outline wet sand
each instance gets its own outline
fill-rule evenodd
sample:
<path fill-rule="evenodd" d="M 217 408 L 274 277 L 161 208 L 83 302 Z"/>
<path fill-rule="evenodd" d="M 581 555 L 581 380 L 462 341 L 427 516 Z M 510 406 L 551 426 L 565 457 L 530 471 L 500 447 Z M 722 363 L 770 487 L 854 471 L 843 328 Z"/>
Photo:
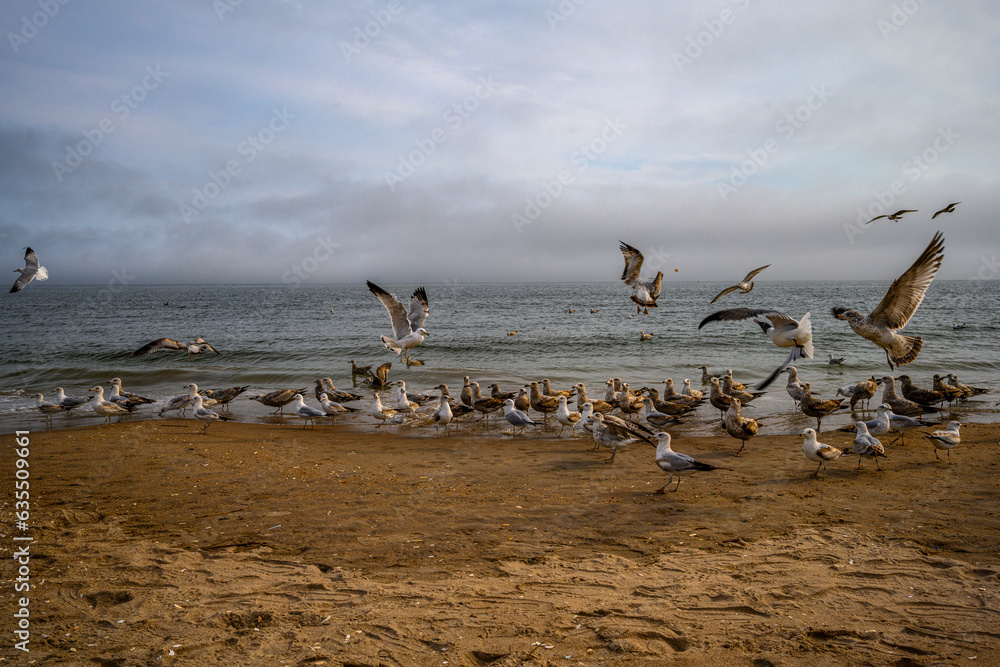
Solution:
<path fill-rule="evenodd" d="M 728 437 L 676 438 L 674 448 L 726 469 L 686 476 L 677 493 L 654 494 L 668 479 L 654 464 L 651 446 L 635 446 L 607 464 L 608 451 L 592 452 L 590 437 L 471 435 L 427 437 L 428 428 L 373 434 L 340 427 L 214 423 L 205 435 L 194 421 L 160 420 L 31 433 L 31 653 L 12 651 L 9 631 L 3 653 L 11 663 L 126 665 L 796 665 L 895 665 L 1000 664 L 1000 425 L 971 424 L 952 455 L 953 466 L 936 460 L 929 442 L 912 433 L 904 446 L 889 446 L 880 473 L 871 460 L 843 457 L 814 479 L 815 465 L 801 455 L 801 436 L 758 435 L 741 458 L 731 456 L 740 443 Z M 13 497 L 14 435 L 3 435 L 1 500 L 9 516 Z M 852 435 L 824 430 L 820 440 L 841 447 Z M 12 520 L 3 521 L 4 541 L 11 545 Z M 15 576 L 6 557 L 5 582 Z"/>

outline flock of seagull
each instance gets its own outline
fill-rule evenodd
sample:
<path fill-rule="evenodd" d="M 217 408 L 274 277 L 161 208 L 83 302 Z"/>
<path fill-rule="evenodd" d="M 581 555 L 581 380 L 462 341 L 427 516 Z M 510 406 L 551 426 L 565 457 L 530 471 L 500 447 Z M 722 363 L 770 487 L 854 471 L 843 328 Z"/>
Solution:
<path fill-rule="evenodd" d="M 885 447 L 877 437 L 896 430 L 903 445 L 906 432 L 936 425 L 920 417 L 989 390 L 962 385 L 954 374 L 935 375 L 931 389 L 916 386 L 908 375 L 875 377 L 837 389 L 838 399 L 815 398 L 810 381 L 802 381 L 793 362 L 814 357 L 810 312 L 796 320 L 774 308 L 732 308 L 708 314 L 698 328 L 717 322 L 754 321 L 775 346 L 790 350 L 786 358 L 769 377 L 752 389 L 734 379 L 731 371 L 715 376 L 702 366 L 707 391 L 695 390 L 687 378 L 678 392 L 668 377 L 662 390 L 647 386 L 635 390 L 618 378 L 607 380 L 603 398 L 589 397 L 583 382 L 568 389 L 553 389 L 548 379 L 529 382 L 515 392 L 505 392 L 492 383 L 488 396 L 467 376 L 457 401 L 444 383 L 435 387 L 436 395 L 409 391 L 403 381 L 389 382 L 390 362 L 374 369 L 351 362 L 352 379 L 362 374 L 373 391 L 368 413 L 381 426 L 389 424 L 433 425 L 439 433 L 464 416 L 478 413 L 488 429 L 490 416 L 501 412 L 513 435 L 530 427 L 547 426 L 551 415 L 560 425 L 560 437 L 566 428 L 588 430 L 596 447 L 611 449 L 610 464 L 620 449 L 641 442 L 654 446 L 656 464 L 669 475 L 665 491 L 677 473 L 719 469 L 672 449 L 671 435 L 664 429 L 679 423 L 705 401 L 719 411 L 725 433 L 741 442 L 737 457 L 758 433 L 762 419 L 746 417 L 741 412 L 782 373 L 787 373 L 786 391 L 802 414 L 816 419 L 816 429 L 805 428 L 802 452 L 818 465 L 815 476 L 831 461 L 850 454 L 871 458 L 885 457 Z M 915 313 L 943 260 L 944 238 L 939 231 L 916 260 L 892 285 L 870 315 L 841 305 L 830 309 L 834 317 L 846 321 L 854 332 L 883 349 L 891 371 L 916 359 L 922 346 L 920 337 L 898 334 Z M 367 285 L 389 314 L 392 333 L 380 337 L 382 344 L 408 365 L 420 365 L 409 354 L 431 334 L 422 327 L 430 314 L 425 288 L 415 289 L 406 305 L 394 295 L 368 280 Z M 336 389 L 329 377 L 317 380 L 314 392 L 320 408 L 305 404 L 306 387 L 245 396 L 280 413 L 288 406 L 307 428 L 317 420 L 363 410 L 346 404 L 363 400 L 363 395 Z M 114 417 L 121 418 L 153 400 L 124 391 L 120 378 L 113 378 L 107 398 L 101 385 L 93 387 L 91 397 L 69 397 L 58 387 L 54 403 L 36 394 L 36 407 L 50 420 L 52 415 L 88 406 L 108 423 Z M 192 411 L 192 418 L 203 423 L 203 434 L 213 422 L 229 420 L 228 407 L 248 386 L 201 391 L 193 382 L 165 403 L 158 413 Z M 619 240 L 625 264 L 621 279 L 633 292 L 630 298 L 639 314 L 658 307 L 663 275 L 642 279 L 643 254 L 633 246 Z M 854 415 L 870 410 L 870 402 L 881 385 L 883 393 L 872 420 L 855 419 L 851 449 L 840 449 L 818 440 L 823 418 L 848 407 Z M 210 343 L 198 337 L 186 342 L 165 338 L 154 340 L 132 353 L 136 357 L 164 350 L 186 352 L 192 362 L 205 352 L 220 353 Z M 20 290 L 33 279 L 44 280 L 49 276 L 29 247 L 12 292 Z M 935 448 L 948 454 L 960 441 L 960 422 L 950 421 L 947 429 L 924 434 Z M 733 292 L 748 293 L 754 288 L 753 279 L 771 264 L 750 271 L 742 281 L 724 289 L 710 301 L 715 303 Z M 913 210 L 903 210 L 882 216 L 894 221 Z M 379 390 L 391 390 L 392 402 L 383 403 Z M 934 214 L 953 212 L 956 202 Z M 830 364 L 843 362 L 830 355 Z M 640 340 L 652 337 L 643 330 Z"/>

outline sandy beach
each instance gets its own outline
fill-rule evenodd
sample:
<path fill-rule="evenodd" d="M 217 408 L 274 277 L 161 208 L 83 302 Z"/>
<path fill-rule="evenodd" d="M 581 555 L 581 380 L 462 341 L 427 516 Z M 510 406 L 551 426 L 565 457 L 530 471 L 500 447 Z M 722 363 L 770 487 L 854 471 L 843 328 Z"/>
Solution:
<path fill-rule="evenodd" d="M 727 437 L 676 438 L 674 448 L 726 469 L 686 476 L 677 493 L 654 494 L 666 481 L 648 445 L 624 451 L 609 466 L 606 451 L 591 452 L 592 440 L 544 432 L 534 437 L 465 434 L 428 438 L 428 429 L 375 433 L 325 426 L 214 423 L 205 435 L 194 421 L 163 420 L 31 433 L 31 654 L 12 650 L 9 631 L 3 653 L 11 664 L 186 665 L 795 665 L 859 665 L 1000 664 L 999 426 L 969 424 L 948 466 L 917 433 L 888 450 L 879 473 L 872 461 L 843 456 L 817 478 L 801 451 L 801 436 L 760 435 L 736 458 L 737 441 Z M 3 470 L 14 471 L 14 435 L 4 435 Z M 851 435 L 825 430 L 820 439 L 841 447 Z M 1 484 L 4 506 L 11 511 L 13 473 Z M 6 542 L 18 532 L 4 520 Z"/>

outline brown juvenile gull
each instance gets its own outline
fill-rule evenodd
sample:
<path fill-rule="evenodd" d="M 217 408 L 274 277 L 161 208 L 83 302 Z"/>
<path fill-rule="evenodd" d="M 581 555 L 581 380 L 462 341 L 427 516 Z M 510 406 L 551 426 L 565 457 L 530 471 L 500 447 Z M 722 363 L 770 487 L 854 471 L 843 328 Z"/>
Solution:
<path fill-rule="evenodd" d="M 891 214 L 885 214 L 877 216 L 873 218 L 864 224 L 869 224 L 874 221 L 883 218 L 887 218 L 888 220 L 897 221 L 901 220 L 903 215 L 907 213 L 913 212 L 917 212 L 917 210 L 900 210 L 896 212 Z"/>
<path fill-rule="evenodd" d="M 883 394 L 880 403 L 889 405 L 891 410 L 897 414 L 907 416 L 918 416 L 924 412 L 936 412 L 936 408 L 921 406 L 913 401 L 897 395 L 895 389 L 895 378 L 891 376 L 882 377 Z"/>
<path fill-rule="evenodd" d="M 246 397 L 250 400 L 255 400 L 266 406 L 278 408 L 274 411 L 283 414 L 283 409 L 285 405 L 292 402 L 297 394 L 303 394 L 308 390 L 305 388 L 293 390 L 289 389 L 276 390 L 265 394 L 257 394 Z"/>
<path fill-rule="evenodd" d="M 653 435 L 650 430 L 637 424 L 613 416 L 595 413 L 588 420 L 592 427 L 592 435 L 597 447 L 609 447 L 612 451 L 612 456 L 605 462 L 613 463 L 618 449 L 642 441 L 653 444 Z"/>
<path fill-rule="evenodd" d="M 906 336 L 895 332 L 903 328 L 912 317 L 920 304 L 943 259 L 943 237 L 940 230 L 914 263 L 898 278 L 894 281 L 881 301 L 869 315 L 864 315 L 858 311 L 844 307 L 833 307 L 832 312 L 834 317 L 847 321 L 854 332 L 884 349 L 891 370 L 897 365 L 904 365 L 916 360 L 923 342 L 920 337 Z"/>
<path fill-rule="evenodd" d="M 813 398 L 811 392 L 811 385 L 808 381 L 803 384 L 803 396 L 800 402 L 800 410 L 808 416 L 815 417 L 817 420 L 816 432 L 821 432 L 821 419 L 842 408 L 842 399 L 836 399 L 822 400 Z"/>
<path fill-rule="evenodd" d="M 759 426 L 756 420 L 749 418 L 743 418 L 740 413 L 741 403 L 735 396 L 731 401 L 730 406 L 725 415 L 724 422 L 725 428 L 728 434 L 733 437 L 741 440 L 741 447 L 733 456 L 741 456 L 748 440 L 752 439 L 758 432 Z"/>
<path fill-rule="evenodd" d="M 955 202 L 951 203 L 944 208 L 936 212 L 932 216 L 932 220 L 942 213 L 949 213 L 954 212 L 955 206 L 962 202 Z"/>
<path fill-rule="evenodd" d="M 651 281 L 644 281 L 639 277 L 644 257 L 636 248 L 619 240 L 621 250 L 624 256 L 625 264 L 621 279 L 627 285 L 633 288 L 634 292 L 630 298 L 637 306 L 637 313 L 642 312 L 647 315 L 649 307 L 658 307 L 656 302 L 660 293 L 663 274 L 662 271 L 658 271 L 656 277 Z M 591 312 L 596 312 L 593 308 Z"/>
<path fill-rule="evenodd" d="M 748 273 L 744 279 L 735 285 L 722 290 L 718 295 L 714 297 L 710 303 L 714 303 L 718 301 L 734 291 L 739 290 L 742 295 L 748 293 L 753 289 L 754 285 L 752 281 L 755 276 L 771 265 L 765 265 Z"/>
<path fill-rule="evenodd" d="M 914 385 L 909 375 L 903 374 L 898 377 L 901 386 L 901 390 L 904 398 L 915 402 L 925 407 L 928 407 L 945 402 L 948 398 L 941 392 L 928 389 Z"/>
<path fill-rule="evenodd" d="M 186 351 L 189 356 L 189 360 L 194 360 L 198 358 L 200 354 L 209 351 L 220 354 L 215 348 L 200 337 L 196 337 L 191 341 L 185 342 L 181 342 L 168 338 L 161 338 L 148 343 L 132 353 L 132 356 L 139 356 L 153 353 L 160 350 L 179 351 Z"/>

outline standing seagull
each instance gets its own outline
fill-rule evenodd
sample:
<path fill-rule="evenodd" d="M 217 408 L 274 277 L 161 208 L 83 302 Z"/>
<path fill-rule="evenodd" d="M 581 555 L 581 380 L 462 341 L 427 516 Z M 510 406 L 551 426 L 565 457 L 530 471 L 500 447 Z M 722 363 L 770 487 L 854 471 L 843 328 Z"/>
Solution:
<path fill-rule="evenodd" d="M 787 358 L 768 378 L 758 385 L 758 389 L 763 389 L 770 385 L 788 364 L 803 358 L 812 358 L 814 351 L 812 340 L 810 313 L 806 313 L 799 322 L 782 313 L 771 309 L 755 309 L 737 308 L 713 312 L 699 324 L 699 329 L 712 321 L 736 321 L 763 316 L 770 320 L 770 325 L 754 318 L 754 321 L 777 347 L 792 348 Z"/>
<path fill-rule="evenodd" d="M 643 281 L 640 276 L 640 272 L 644 257 L 636 248 L 619 240 L 621 250 L 624 256 L 625 264 L 621 279 L 627 285 L 633 288 L 634 293 L 630 298 L 637 306 L 637 315 L 641 310 L 644 314 L 648 314 L 648 307 L 658 307 L 656 302 L 660 293 L 663 274 L 662 271 L 658 271 L 656 277 L 651 281 Z"/>
<path fill-rule="evenodd" d="M 718 467 L 700 462 L 689 455 L 673 451 L 671 447 L 671 434 L 664 432 L 658 432 L 653 437 L 657 441 L 656 448 L 655 461 L 659 468 L 669 474 L 668 482 L 655 493 L 663 494 L 672 481 L 673 473 L 716 470 Z M 679 475 L 677 485 L 672 491 L 677 492 L 681 480 Z"/>
<path fill-rule="evenodd" d="M 802 449 L 807 458 L 820 463 L 818 467 L 812 476 L 817 477 L 819 472 L 830 460 L 834 460 L 842 456 L 845 452 L 832 446 L 818 442 L 816 430 L 807 427 L 801 434 L 805 436 Z"/>
<path fill-rule="evenodd" d="M 408 350 L 421 345 L 425 336 L 430 335 L 422 326 L 429 313 L 427 296 L 423 287 L 417 288 L 413 293 L 410 300 L 408 311 L 396 297 L 370 281 L 366 281 L 370 291 L 377 296 L 389 313 L 393 331 L 393 337 L 383 335 L 379 337 L 388 349 L 399 353 L 401 363 L 404 356 L 409 360 Z"/>
<path fill-rule="evenodd" d="M 860 421 L 856 423 L 856 435 L 851 448 L 852 453 L 859 455 L 858 469 L 861 469 L 861 461 L 864 456 L 869 456 L 875 459 L 876 463 L 877 469 L 881 471 L 878 461 L 878 457 L 885 457 L 884 448 L 881 442 L 869 433 L 866 423 Z"/>
<path fill-rule="evenodd" d="M 898 278 L 894 281 L 878 306 L 867 316 L 858 311 L 842 307 L 834 307 L 831 312 L 836 318 L 848 321 L 853 331 L 884 349 L 889 367 L 908 364 L 916 359 L 922 347 L 921 337 L 900 335 L 895 331 L 904 327 L 918 308 L 943 259 L 943 237 L 940 230 L 914 263 Z"/>
<path fill-rule="evenodd" d="M 719 294 L 712 299 L 711 303 L 718 301 L 734 291 L 739 290 L 742 295 L 748 293 L 753 289 L 754 285 L 752 281 L 755 276 L 771 265 L 766 265 L 748 273 L 744 279 L 735 285 L 722 290 Z"/>
<path fill-rule="evenodd" d="M 955 207 L 962 202 L 955 202 L 951 203 L 944 208 L 936 212 L 932 216 L 932 220 L 942 213 L 949 213 L 954 212 Z"/>
<path fill-rule="evenodd" d="M 203 397 L 200 395 L 195 395 L 193 402 L 193 416 L 196 420 L 201 421 L 205 424 L 202 431 L 203 434 L 207 432 L 207 429 L 210 424 L 217 421 L 228 421 L 233 418 L 228 415 L 221 415 L 203 406 Z"/>
<path fill-rule="evenodd" d="M 48 273 L 45 267 L 40 266 L 35 252 L 28 246 L 24 257 L 25 267 L 13 270 L 21 274 L 11 288 L 10 293 L 18 292 L 34 279 L 44 282 L 48 277 Z"/>
<path fill-rule="evenodd" d="M 948 457 L 948 463 L 951 464 L 950 457 L 950 450 L 961 443 L 959 428 L 963 425 L 959 422 L 953 421 L 948 423 L 948 429 L 943 431 L 935 431 L 927 437 L 928 437 L 935 448 L 935 458 L 940 461 L 937 451 L 938 449 L 947 451 Z"/>

